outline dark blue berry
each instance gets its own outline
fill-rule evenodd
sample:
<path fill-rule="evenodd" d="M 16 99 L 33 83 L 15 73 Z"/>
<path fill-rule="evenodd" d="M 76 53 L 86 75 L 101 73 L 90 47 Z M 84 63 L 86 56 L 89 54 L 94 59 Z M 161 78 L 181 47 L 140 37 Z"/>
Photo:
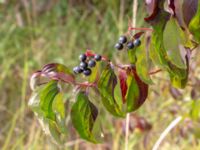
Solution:
<path fill-rule="evenodd" d="M 84 72 L 83 71 L 83 69 L 81 67 L 77 66 L 73 68 L 73 72 L 77 74 Z"/>
<path fill-rule="evenodd" d="M 134 43 L 131 41 L 127 43 L 127 48 L 129 49 L 133 49 L 134 47 Z"/>
<path fill-rule="evenodd" d="M 80 66 L 82 69 L 86 69 L 88 65 L 86 62 L 82 62 L 81 61 Z"/>
<path fill-rule="evenodd" d="M 120 36 L 119 41 L 119 43 L 123 44 L 127 42 L 127 40 L 126 36 Z"/>
<path fill-rule="evenodd" d="M 83 71 L 83 73 L 86 77 L 87 76 L 91 75 L 92 72 L 91 69 L 87 68 Z"/>
<path fill-rule="evenodd" d="M 141 44 L 141 43 L 140 39 L 135 39 L 134 42 L 134 46 L 140 46 Z"/>
<path fill-rule="evenodd" d="M 88 66 L 91 67 L 95 67 L 96 66 L 96 62 L 94 60 L 90 60 L 88 63 Z"/>
<path fill-rule="evenodd" d="M 122 50 L 123 49 L 123 45 L 121 43 L 117 43 L 116 42 L 115 47 L 117 50 Z"/>
<path fill-rule="evenodd" d="M 94 58 L 96 61 L 100 61 L 102 59 L 101 55 L 96 54 L 94 57 Z"/>
<path fill-rule="evenodd" d="M 84 61 L 88 58 L 87 57 L 85 54 L 81 54 L 79 57 L 79 60 L 83 62 Z"/>

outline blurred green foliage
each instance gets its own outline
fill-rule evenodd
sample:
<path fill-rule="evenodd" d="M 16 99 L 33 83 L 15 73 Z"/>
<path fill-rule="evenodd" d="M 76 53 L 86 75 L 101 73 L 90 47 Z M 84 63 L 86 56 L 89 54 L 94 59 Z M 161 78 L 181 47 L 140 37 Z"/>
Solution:
<path fill-rule="evenodd" d="M 92 149 L 96 148 L 103 149 L 124 149 L 124 120 L 116 120 L 109 115 L 104 117 L 102 120 L 107 123 L 104 132 L 107 139 L 104 144 L 98 145 L 93 145 L 83 141 L 75 134 L 64 146 L 59 146 L 52 142 L 50 138 L 46 137 L 40 126 L 30 110 L 27 106 L 28 98 L 30 97 L 29 80 L 32 73 L 40 68 L 47 63 L 54 62 L 62 63 L 70 67 L 75 66 L 78 55 L 87 49 L 91 49 L 100 54 L 104 54 L 116 61 L 120 59 L 125 61 L 126 57 L 121 54 L 115 52 L 113 47 L 120 34 L 127 32 L 128 20 L 132 18 L 132 0 L 79 0 L 75 1 L 71 0 L 20 0 L 0 1 L 0 94 L 1 98 L 0 105 L 0 146 L 3 150 L 20 149 L 35 149 L 39 150 L 48 149 Z M 183 96 L 181 100 L 175 100 L 170 93 L 171 88 L 166 80 L 166 74 L 158 75 L 153 78 L 155 85 L 151 87 L 148 101 L 144 105 L 139 111 L 138 114 L 146 118 L 153 125 L 153 129 L 149 132 L 141 132 L 137 130 L 130 130 L 130 134 L 129 149 L 150 149 L 160 134 L 174 118 L 178 114 L 189 114 L 191 106 L 187 102 L 191 100 L 190 95 L 192 90 L 196 91 L 199 87 L 198 85 L 193 86 L 188 86 L 185 90 L 180 92 Z M 200 149 L 199 140 L 191 134 L 190 130 L 186 126 L 184 121 L 163 143 L 163 149 Z M 193 67 L 191 71 L 192 80 L 191 85 L 195 84 L 200 80 L 198 72 L 200 71 L 197 67 L 200 62 L 195 56 L 192 60 Z M 137 16 L 137 26 L 147 26 L 142 19 L 146 16 L 143 1 L 139 1 Z M 69 129 L 73 133 L 75 132 L 69 124 Z M 130 122 L 130 126 L 134 126 L 134 122 Z M 184 132 L 183 137 L 179 132 Z M 198 51 L 194 55 L 199 56 Z"/>

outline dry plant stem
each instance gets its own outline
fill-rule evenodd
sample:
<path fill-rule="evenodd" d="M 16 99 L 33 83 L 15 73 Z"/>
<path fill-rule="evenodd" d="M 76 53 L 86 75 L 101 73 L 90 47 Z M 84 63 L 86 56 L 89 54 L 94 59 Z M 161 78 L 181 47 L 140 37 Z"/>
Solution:
<path fill-rule="evenodd" d="M 158 73 L 162 71 L 162 69 L 160 69 L 153 71 L 149 72 L 149 75 L 153 75 Z"/>
<path fill-rule="evenodd" d="M 125 150 L 128 150 L 129 140 L 129 129 L 130 115 L 131 114 L 127 113 L 126 118 L 126 123 L 125 138 Z M 138 1 L 136 0 L 134 0 L 133 3 L 133 15 L 132 22 L 134 24 L 132 24 L 134 28 L 136 26 L 136 22 L 137 10 Z"/>
<path fill-rule="evenodd" d="M 169 132 L 182 120 L 182 116 L 180 116 L 178 117 L 170 123 L 168 127 L 163 131 L 165 132 L 162 132 L 159 138 L 153 147 L 152 150 L 158 150 L 159 147 L 162 142 Z"/>

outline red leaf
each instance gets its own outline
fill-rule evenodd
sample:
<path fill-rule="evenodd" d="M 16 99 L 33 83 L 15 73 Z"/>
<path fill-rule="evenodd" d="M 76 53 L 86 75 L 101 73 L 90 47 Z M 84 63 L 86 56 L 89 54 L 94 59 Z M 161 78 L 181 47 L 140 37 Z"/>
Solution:
<path fill-rule="evenodd" d="M 147 11 L 149 14 L 149 16 L 144 19 L 147 21 L 149 21 L 154 19 L 159 11 L 159 9 L 158 5 L 159 1 L 157 0 L 146 0 L 146 5 Z"/>
<path fill-rule="evenodd" d="M 145 2 L 147 10 L 147 12 L 149 15 L 153 14 L 155 7 L 155 2 L 156 4 L 157 0 L 146 0 Z"/>
<path fill-rule="evenodd" d="M 135 78 L 135 79 L 137 82 L 139 89 L 139 93 L 140 91 L 138 103 L 137 105 L 140 106 L 144 103 L 148 95 L 148 84 L 144 83 L 139 77 L 136 72 L 136 68 L 135 67 L 133 68 L 132 66 L 131 70 Z"/>
<path fill-rule="evenodd" d="M 185 27 L 184 20 L 183 19 L 182 6 L 183 2 L 179 0 L 169 0 L 168 4 L 169 6 L 169 10 L 171 14 L 175 17 L 176 17 L 177 20 L 179 24 L 182 28 L 183 30 Z"/>
<path fill-rule="evenodd" d="M 169 6 L 172 10 L 173 11 L 173 15 L 176 16 L 175 5 L 174 0 L 170 0 L 169 5 Z"/>
<path fill-rule="evenodd" d="M 75 82 L 74 77 L 68 74 L 67 74 L 60 72 L 51 72 L 47 73 L 43 73 L 46 74 L 44 75 L 52 79 L 57 80 L 61 80 L 67 83 L 74 83 Z"/>
<path fill-rule="evenodd" d="M 135 39 L 137 39 L 141 37 L 144 33 L 145 32 L 140 32 L 136 33 L 133 37 Z"/>
<path fill-rule="evenodd" d="M 121 70 L 119 70 L 119 75 L 118 75 L 120 82 L 120 86 L 122 97 L 123 103 L 127 102 L 126 101 L 125 97 L 127 92 L 127 85 L 126 81 L 127 79 L 127 75 L 125 71 Z"/>
<path fill-rule="evenodd" d="M 184 21 L 185 21 L 186 25 L 189 25 L 190 22 L 193 17 L 196 13 L 198 6 L 198 0 L 184 0 L 182 8 Z"/>

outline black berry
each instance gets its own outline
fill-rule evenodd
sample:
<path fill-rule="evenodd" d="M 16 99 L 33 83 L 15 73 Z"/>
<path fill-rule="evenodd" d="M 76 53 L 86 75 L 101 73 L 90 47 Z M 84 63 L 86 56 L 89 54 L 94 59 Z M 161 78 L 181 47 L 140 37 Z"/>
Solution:
<path fill-rule="evenodd" d="M 126 36 L 120 36 L 119 41 L 119 43 L 123 44 L 127 42 L 127 40 Z"/>
<path fill-rule="evenodd" d="M 96 61 L 100 61 L 102 59 L 101 55 L 96 54 L 94 57 L 94 58 Z"/>
<path fill-rule="evenodd" d="M 115 47 L 117 50 L 122 50 L 123 49 L 123 45 L 121 43 L 117 43 L 116 42 Z"/>
<path fill-rule="evenodd" d="M 73 72 L 77 74 L 80 73 L 84 72 L 83 71 L 81 67 L 77 66 L 73 68 Z"/>
<path fill-rule="evenodd" d="M 134 43 L 131 41 L 127 43 L 127 48 L 129 49 L 133 49 L 134 47 Z"/>
<path fill-rule="evenodd" d="M 90 60 L 88 63 L 88 66 L 91 67 L 95 67 L 96 63 L 94 60 Z"/>
<path fill-rule="evenodd" d="M 135 39 L 134 42 L 134 46 L 140 46 L 141 44 L 141 43 L 140 39 Z"/>
<path fill-rule="evenodd" d="M 92 72 L 91 69 L 87 68 L 83 71 L 83 73 L 86 77 L 87 76 L 91 75 Z"/>
<path fill-rule="evenodd" d="M 81 54 L 79 57 L 79 60 L 83 62 L 84 61 L 88 58 L 87 57 L 85 54 Z"/>
<path fill-rule="evenodd" d="M 86 62 L 82 62 L 81 61 L 80 66 L 82 69 L 86 69 L 88 65 Z"/>

